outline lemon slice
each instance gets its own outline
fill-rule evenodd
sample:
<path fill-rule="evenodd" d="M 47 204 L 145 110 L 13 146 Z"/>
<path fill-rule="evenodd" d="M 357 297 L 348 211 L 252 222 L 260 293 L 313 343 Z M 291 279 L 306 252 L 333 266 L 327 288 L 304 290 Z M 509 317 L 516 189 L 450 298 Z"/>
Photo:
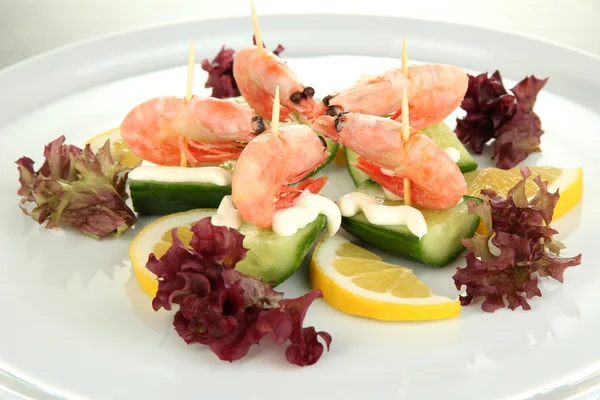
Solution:
<path fill-rule="evenodd" d="M 210 216 L 215 215 L 216 210 L 212 209 L 196 209 L 198 210 L 189 211 L 173 214 L 160 218 L 143 228 L 130 244 L 129 251 L 129 255 L 135 275 L 142 290 L 151 297 L 154 298 L 158 289 L 158 285 L 157 276 L 146 268 L 149 255 L 153 252 L 157 258 L 161 258 L 167 251 L 172 243 L 172 238 L 171 233 L 173 229 L 177 229 L 177 234 L 184 244 L 189 245 L 192 235 L 190 228 L 195 223 L 201 219 Z"/>
<path fill-rule="evenodd" d="M 141 158 L 132 153 L 121 137 L 120 132 L 120 128 L 114 128 L 94 136 L 87 141 L 86 144 L 90 144 L 91 149 L 96 152 L 105 144 L 106 140 L 110 139 L 111 145 L 111 154 L 114 160 L 120 160 L 121 164 L 128 167 L 132 167 L 136 166 L 141 162 Z"/>
<path fill-rule="evenodd" d="M 244 236 L 243 245 L 248 251 L 245 257 L 236 264 L 236 270 L 255 277 L 265 282 L 275 285 L 282 283 L 296 272 L 304 260 L 317 239 L 326 228 L 327 220 L 325 216 L 319 215 L 316 219 L 290 236 L 279 236 L 270 229 L 260 229 L 250 224 L 244 223 L 237 230 Z M 152 252 L 159 259 L 165 254 L 172 245 L 172 231 L 176 228 L 176 234 L 183 243 L 188 247 L 193 236 L 191 227 L 203 218 L 211 217 L 217 214 L 217 209 L 197 209 L 163 216 L 142 229 L 130 244 L 129 255 L 135 275 L 142 290 L 151 297 L 155 296 L 158 286 L 157 277 L 145 267 Z"/>
<path fill-rule="evenodd" d="M 451 318 L 460 315 L 460 302 L 456 300 L 434 294 L 431 289 L 418 279 L 410 269 L 384 262 L 380 257 L 352 243 L 339 235 L 323 240 L 316 248 L 310 264 L 310 278 L 313 289 L 321 289 L 325 301 L 339 310 L 349 314 L 385 321 L 418 321 Z"/>
<path fill-rule="evenodd" d="M 344 147 L 341 145 L 339 145 L 338 149 L 334 158 L 332 162 L 336 165 L 340 165 L 344 166 L 347 165 L 346 155 L 345 154 Z"/>
<path fill-rule="evenodd" d="M 526 183 L 526 195 L 530 198 L 535 195 L 538 189 L 537 185 L 532 181 L 535 176 L 541 175 L 542 180 L 549 182 L 548 188 L 549 192 L 553 193 L 559 189 L 560 198 L 555 208 L 553 219 L 557 219 L 569 211 L 581 201 L 583 190 L 583 172 L 582 168 L 558 168 L 546 166 L 530 166 L 532 174 Z M 502 197 L 506 197 L 509 190 L 522 180 L 519 166 L 508 170 L 504 170 L 495 168 L 488 168 L 475 171 L 464 174 L 468 186 L 467 195 L 472 196 L 479 196 L 482 189 L 487 189 L 492 190 Z"/>

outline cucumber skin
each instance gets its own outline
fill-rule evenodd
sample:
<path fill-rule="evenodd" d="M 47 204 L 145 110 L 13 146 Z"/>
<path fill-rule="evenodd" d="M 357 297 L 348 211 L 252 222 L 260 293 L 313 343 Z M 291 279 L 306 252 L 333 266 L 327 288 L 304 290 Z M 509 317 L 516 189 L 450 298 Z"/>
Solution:
<path fill-rule="evenodd" d="M 166 215 L 201 208 L 218 208 L 224 196 L 231 194 L 231 186 L 221 186 L 203 183 L 171 183 L 151 181 L 138 181 L 132 180 L 129 184 L 133 206 L 135 211 L 140 214 L 151 215 Z"/>
<path fill-rule="evenodd" d="M 274 287 L 284 282 L 296 272 L 301 266 L 304 260 L 327 226 L 327 218 L 323 215 L 319 215 L 317 219 L 298 231 L 294 236 L 288 237 L 280 237 L 266 238 L 247 236 L 245 240 L 244 244 L 249 250 L 245 259 L 241 260 L 236 266 L 236 270 L 259 278 Z M 287 249 L 284 242 L 291 242 L 293 237 L 299 235 L 305 236 L 292 248 Z M 260 272 L 255 268 L 260 265 Z M 241 229 L 242 234 L 248 234 Z M 283 251 L 283 254 L 276 254 Z M 272 254 L 265 254 L 267 252 Z"/>
<path fill-rule="evenodd" d="M 419 238 L 413 235 L 402 235 L 395 232 L 382 226 L 377 226 L 359 221 L 350 217 L 343 217 L 341 227 L 347 232 L 368 244 L 387 253 L 397 255 L 403 256 L 425 262 L 421 247 Z"/>
<path fill-rule="evenodd" d="M 341 226 L 347 232 L 368 244 L 387 253 L 417 260 L 431 266 L 439 267 L 443 267 L 452 261 L 462 253 L 465 249 L 462 240 L 473 236 L 480 222 L 480 218 L 472 214 L 468 214 L 473 221 L 465 237 L 457 238 L 456 249 L 454 252 L 448 253 L 444 259 L 436 261 L 432 260 L 424 251 L 422 243 L 425 237 L 420 239 L 414 235 L 410 234 L 403 234 L 385 227 L 386 226 L 379 226 L 358 220 L 353 217 L 343 217 Z M 481 199 L 468 196 L 464 196 L 464 202 L 472 201 L 481 202 Z"/>

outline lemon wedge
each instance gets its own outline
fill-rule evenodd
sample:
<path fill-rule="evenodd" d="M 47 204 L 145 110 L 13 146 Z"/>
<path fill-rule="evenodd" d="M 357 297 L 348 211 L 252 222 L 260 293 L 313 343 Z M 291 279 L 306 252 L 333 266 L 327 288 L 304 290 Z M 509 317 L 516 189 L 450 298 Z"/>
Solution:
<path fill-rule="evenodd" d="M 354 244 L 342 236 L 338 235 L 320 242 L 315 250 L 310 265 L 310 279 L 313 289 L 321 289 L 325 301 L 335 308 L 349 314 L 385 321 L 418 321 L 451 318 L 460 315 L 460 302 L 456 300 L 434 294 L 410 269 L 385 262 L 378 256 Z"/>
<path fill-rule="evenodd" d="M 560 198 L 555 208 L 553 219 L 556 220 L 569 211 L 581 201 L 583 193 L 583 172 L 582 168 L 560 168 L 545 166 L 530 166 L 532 174 L 526 183 L 526 195 L 530 198 L 534 196 L 538 189 L 537 185 L 532 181 L 535 176 L 541 175 L 543 181 L 549 181 L 548 189 L 551 194 L 559 190 Z M 504 170 L 496 168 L 487 168 L 463 174 L 468 185 L 467 195 L 472 196 L 479 196 L 481 190 L 486 189 L 492 190 L 502 197 L 506 197 L 509 190 L 522 180 L 519 166 L 508 170 Z"/>
<path fill-rule="evenodd" d="M 141 162 L 141 158 L 132 153 L 121 137 L 120 132 L 120 128 L 114 128 L 94 136 L 87 141 L 86 144 L 90 144 L 92 151 L 96 152 L 105 144 L 106 140 L 110 139 L 111 147 L 111 154 L 114 160 L 120 160 L 121 164 L 128 167 L 132 167 L 136 166 Z"/>

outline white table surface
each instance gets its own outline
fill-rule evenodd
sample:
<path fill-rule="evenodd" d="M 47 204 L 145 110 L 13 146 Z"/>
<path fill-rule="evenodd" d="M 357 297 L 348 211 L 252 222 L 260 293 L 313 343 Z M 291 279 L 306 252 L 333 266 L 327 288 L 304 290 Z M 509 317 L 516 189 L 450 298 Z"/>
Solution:
<path fill-rule="evenodd" d="M 63 45 L 107 34 L 150 26 L 192 20 L 249 15 L 249 0 L 19 0 L 0 0 L 0 68 Z M 302 0 L 298 1 L 280 0 L 254 0 L 259 15 L 289 13 L 339 13 L 401 16 L 422 19 L 436 20 L 480 26 L 533 36 L 567 45 L 600 55 L 600 0 L 495 0 L 359 0 Z"/>

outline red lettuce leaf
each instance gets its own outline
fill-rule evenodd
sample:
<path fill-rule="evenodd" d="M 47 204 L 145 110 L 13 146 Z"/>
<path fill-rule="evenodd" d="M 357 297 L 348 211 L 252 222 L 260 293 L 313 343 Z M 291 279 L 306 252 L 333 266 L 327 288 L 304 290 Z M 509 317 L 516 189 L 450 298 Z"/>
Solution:
<path fill-rule="evenodd" d="M 20 187 L 17 193 L 22 197 L 20 206 L 24 213 L 30 216 L 40 224 L 46 222 L 46 228 L 56 228 L 60 226 L 71 226 L 92 237 L 101 238 L 110 235 L 119 236 L 136 222 L 136 217 L 125 202 L 127 195 L 125 189 L 127 175 L 130 169 L 113 160 L 110 154 L 110 144 L 109 140 L 95 155 L 88 144 L 83 150 L 71 145 L 64 145 L 65 137 L 61 136 L 47 145 L 44 151 L 45 161 L 38 171 L 34 171 L 34 163 L 29 157 L 23 157 L 15 162 L 18 166 Z M 28 203 L 36 204 L 30 211 L 24 206 Z"/>
<path fill-rule="evenodd" d="M 476 234 L 473 238 L 462 241 L 468 250 L 466 267 L 458 269 L 453 278 L 457 289 L 466 286 L 466 294 L 461 297 L 461 305 L 467 305 L 479 298 L 483 299 L 482 307 L 484 311 L 491 312 L 507 306 L 513 310 L 520 306 L 527 311 L 531 308 L 527 300 L 542 295 L 538 285 L 539 277 L 551 277 L 563 283 L 564 269 L 581 264 L 581 254 L 575 257 L 565 258 L 559 256 L 560 250 L 564 249 L 564 245 L 552 238 L 558 232 L 550 227 L 554 209 L 559 198 L 559 193 L 548 193 L 548 182 L 542 182 L 540 175 L 533 180 L 538 186 L 538 192 L 531 200 L 527 199 L 525 192 L 525 182 L 531 173 L 527 167 L 521 167 L 523 179 L 509 191 L 506 198 L 502 198 L 492 191 L 483 190 L 484 203 L 469 202 L 469 212 L 479 216 L 486 227 L 486 234 Z M 489 241 L 497 248 L 494 255 L 490 249 Z"/>
<path fill-rule="evenodd" d="M 201 65 L 202 69 L 208 73 L 208 78 L 205 84 L 205 88 L 212 88 L 211 96 L 222 99 L 227 98 L 236 97 L 241 95 L 233 74 L 233 62 L 235 50 L 229 48 L 224 45 L 212 61 L 206 59 L 202 60 Z M 284 50 L 284 46 L 278 45 L 276 49 L 273 51 L 275 55 L 279 55 Z M 253 35 L 253 43 L 256 44 L 256 41 Z M 263 41 L 263 46 L 266 47 Z"/>
<path fill-rule="evenodd" d="M 198 343 L 206 345 L 221 359 L 231 362 L 245 357 L 252 346 L 269 334 L 278 345 L 291 342 L 286 351 L 286 358 L 290 363 L 301 366 L 313 365 L 321 356 L 325 347 L 317 340 L 321 337 L 329 350 L 331 336 L 325 332 L 318 332 L 312 327 L 303 327 L 303 320 L 308 309 L 314 300 L 322 296 L 321 292 L 316 290 L 296 299 L 283 299 L 283 295 L 261 281 L 234 269 L 237 263 L 245 257 L 247 250 L 243 246 L 244 236 L 236 230 L 220 226 L 213 226 L 210 218 L 203 218 L 192 227 L 193 236 L 189 248 L 184 245 L 173 230 L 173 244 L 159 260 L 151 253 L 146 267 L 159 277 L 159 287 L 152 304 L 155 310 L 162 308 L 170 310 L 173 304 L 179 305 L 179 311 L 175 314 L 173 323 L 176 331 L 187 343 Z"/>
<path fill-rule="evenodd" d="M 493 159 L 497 160 L 497 167 L 504 169 L 510 169 L 526 159 L 529 154 L 540 151 L 541 136 L 544 132 L 541 128 L 541 122 L 539 118 L 533 111 L 537 95 L 547 82 L 548 78 L 542 80 L 531 76 L 524 79 L 511 89 L 513 95 L 509 94 L 504 87 L 500 73 L 496 71 L 490 78 L 486 73 L 475 76 L 468 75 L 469 81 L 467 92 L 461 106 L 466 112 L 466 117 L 457 120 L 457 125 L 455 132 L 460 140 L 465 144 L 469 143 L 474 153 L 481 154 L 486 143 L 495 138 Z"/>
<path fill-rule="evenodd" d="M 240 96 L 240 92 L 233 76 L 233 58 L 235 50 L 223 46 L 219 52 L 212 61 L 204 59 L 201 64 L 202 69 L 208 73 L 208 78 L 205 84 L 205 88 L 212 88 L 211 96 L 218 98 L 227 98 Z"/>

